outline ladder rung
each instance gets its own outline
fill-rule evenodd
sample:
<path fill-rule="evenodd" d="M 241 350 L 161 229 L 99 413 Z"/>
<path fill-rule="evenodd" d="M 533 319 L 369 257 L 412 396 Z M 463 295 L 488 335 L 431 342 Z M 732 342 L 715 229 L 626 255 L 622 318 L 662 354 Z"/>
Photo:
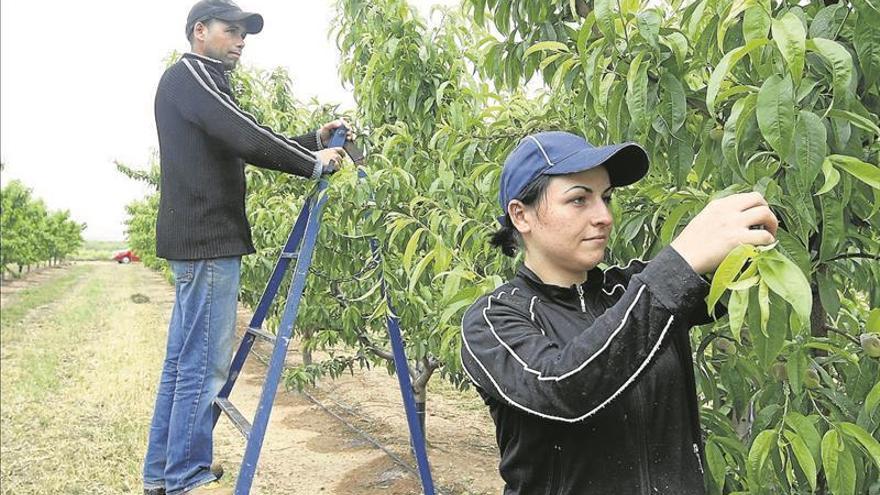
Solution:
<path fill-rule="evenodd" d="M 225 413 L 236 427 L 243 435 L 246 439 L 249 437 L 251 430 L 251 424 L 231 402 L 226 398 L 217 397 L 214 401 L 217 406 Z"/>
<path fill-rule="evenodd" d="M 298 258 L 299 254 L 299 252 L 281 252 L 281 258 L 296 259 Z"/>
<path fill-rule="evenodd" d="M 248 327 L 247 332 L 259 338 L 266 340 L 274 345 L 276 340 L 275 336 L 259 328 Z"/>

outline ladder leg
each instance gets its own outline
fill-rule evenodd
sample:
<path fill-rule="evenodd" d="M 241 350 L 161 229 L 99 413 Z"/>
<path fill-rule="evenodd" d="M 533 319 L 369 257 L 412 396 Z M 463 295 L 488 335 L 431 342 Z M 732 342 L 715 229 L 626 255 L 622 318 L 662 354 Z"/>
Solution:
<path fill-rule="evenodd" d="M 298 311 L 299 304 L 303 293 L 320 225 L 320 219 L 326 198 L 323 193 L 326 186 L 326 180 L 322 179 L 314 199 L 314 203 L 309 217 L 292 281 L 266 378 L 251 432 L 248 438 L 243 461 L 235 489 L 235 495 L 247 495 L 250 491 L 277 389 L 284 366 L 287 351 Z"/>
<path fill-rule="evenodd" d="M 392 348 L 396 373 L 400 388 L 412 444 L 421 482 L 425 495 L 434 495 L 435 491 L 426 449 L 425 435 L 418 417 L 403 341 L 399 326 L 399 321 L 388 293 L 384 278 L 381 278 L 381 293 L 387 304 L 389 315 L 387 319 L 387 328 Z M 381 260 L 378 240 L 374 238 L 369 241 L 372 253 L 377 260 Z M 366 180 L 366 172 L 362 169 L 358 169 L 359 179 Z"/>
<path fill-rule="evenodd" d="M 285 254 L 297 251 L 302 241 L 310 212 L 311 202 L 307 201 L 301 211 L 284 247 L 281 252 L 272 274 L 261 297 L 260 301 L 249 324 L 249 328 L 261 328 L 269 308 L 277 293 L 292 258 Z M 228 398 L 243 367 L 256 339 L 256 335 L 246 332 L 232 360 L 227 380 L 217 397 L 223 399 Z M 221 413 L 220 408 L 215 404 L 213 411 L 213 423 L 215 427 Z"/>
<path fill-rule="evenodd" d="M 403 402 L 412 444 L 421 482 L 425 495 L 434 495 L 435 491 L 430 467 L 427 456 L 425 436 L 419 420 L 405 353 L 404 345 L 399 326 L 399 321 L 386 290 L 384 278 L 381 283 L 382 292 L 386 300 L 390 314 L 387 318 L 387 328 L 392 348 L 395 367 Z"/>

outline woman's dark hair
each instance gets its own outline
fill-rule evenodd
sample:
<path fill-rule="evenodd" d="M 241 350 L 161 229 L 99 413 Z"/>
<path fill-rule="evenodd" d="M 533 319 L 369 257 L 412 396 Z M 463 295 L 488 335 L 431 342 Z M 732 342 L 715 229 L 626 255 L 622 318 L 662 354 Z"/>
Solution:
<path fill-rule="evenodd" d="M 521 242 L 521 236 L 518 230 L 514 226 L 509 215 L 505 212 L 504 218 L 505 222 L 491 237 L 490 244 L 495 247 L 500 247 L 504 255 L 514 257 Z M 546 175 L 539 175 L 526 186 L 520 195 L 514 198 L 529 206 L 539 204 L 545 196 L 549 183 L 551 177 Z"/>

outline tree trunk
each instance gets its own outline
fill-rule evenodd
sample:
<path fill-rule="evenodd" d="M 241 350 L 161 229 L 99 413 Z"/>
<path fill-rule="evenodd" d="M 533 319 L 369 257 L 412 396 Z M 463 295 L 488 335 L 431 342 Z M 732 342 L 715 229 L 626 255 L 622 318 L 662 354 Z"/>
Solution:
<path fill-rule="evenodd" d="M 416 406 L 416 410 L 420 428 L 427 444 L 426 425 L 426 402 L 427 398 L 426 387 L 425 385 L 419 385 L 418 382 L 413 384 L 413 390 Z"/>
<path fill-rule="evenodd" d="M 308 346 L 307 342 L 313 335 L 315 329 L 309 328 L 305 328 L 302 333 L 303 337 L 301 354 L 302 356 L 302 364 L 305 366 L 311 365 L 313 362 L 311 350 Z"/>
<path fill-rule="evenodd" d="M 817 283 L 811 284 L 812 300 L 812 308 L 810 320 L 811 334 L 814 337 L 827 337 L 828 332 L 825 323 L 827 318 L 827 314 L 822 304 L 819 294 Z M 813 349 L 814 356 L 827 356 L 827 352 L 819 349 Z"/>

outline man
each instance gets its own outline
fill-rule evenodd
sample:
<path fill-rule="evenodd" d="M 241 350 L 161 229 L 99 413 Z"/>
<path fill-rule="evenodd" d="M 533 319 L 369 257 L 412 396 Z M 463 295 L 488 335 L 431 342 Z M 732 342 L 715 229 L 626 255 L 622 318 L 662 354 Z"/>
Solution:
<path fill-rule="evenodd" d="M 237 105 L 224 71 L 233 70 L 241 57 L 246 35 L 259 33 L 264 25 L 261 15 L 242 11 L 237 5 L 225 0 L 203 0 L 191 8 L 185 30 L 192 49 L 164 73 L 157 88 L 155 112 L 160 144 L 161 196 L 157 224 L 157 255 L 170 261 L 175 280 L 175 302 L 170 323 L 166 354 L 150 431 L 143 475 L 146 495 L 231 494 L 231 489 L 220 487 L 210 469 L 212 461 L 212 402 L 227 379 L 233 347 L 241 256 L 255 252 L 245 211 L 245 163 L 317 180 L 326 165 L 335 165 L 343 156 L 341 148 L 323 149 L 334 130 L 345 122 L 334 121 L 309 134 L 293 138 L 285 137 L 262 125 Z"/>

